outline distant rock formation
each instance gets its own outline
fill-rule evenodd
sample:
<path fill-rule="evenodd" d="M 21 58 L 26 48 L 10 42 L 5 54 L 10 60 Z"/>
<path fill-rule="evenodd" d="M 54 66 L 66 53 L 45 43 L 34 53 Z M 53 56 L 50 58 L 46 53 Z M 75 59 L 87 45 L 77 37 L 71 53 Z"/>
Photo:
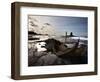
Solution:
<path fill-rule="evenodd" d="M 72 31 L 70 34 L 70 37 L 73 37 L 74 36 Z"/>
<path fill-rule="evenodd" d="M 28 31 L 28 34 L 33 35 L 31 34 L 35 35 L 39 35 L 35 32 L 33 31 Z"/>

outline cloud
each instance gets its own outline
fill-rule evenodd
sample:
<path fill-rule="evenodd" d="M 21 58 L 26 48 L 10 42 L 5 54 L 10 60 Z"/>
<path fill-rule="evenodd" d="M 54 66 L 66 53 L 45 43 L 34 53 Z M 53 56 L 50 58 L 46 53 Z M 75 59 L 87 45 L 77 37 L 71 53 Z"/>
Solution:
<path fill-rule="evenodd" d="M 29 22 L 29 31 L 33 31 L 39 34 L 43 34 L 54 35 L 56 34 L 56 31 L 54 27 L 49 23 L 48 24 L 45 20 L 45 23 L 41 21 L 43 20 L 39 19 L 41 18 L 37 16 L 29 16 L 29 20 L 28 18 Z"/>

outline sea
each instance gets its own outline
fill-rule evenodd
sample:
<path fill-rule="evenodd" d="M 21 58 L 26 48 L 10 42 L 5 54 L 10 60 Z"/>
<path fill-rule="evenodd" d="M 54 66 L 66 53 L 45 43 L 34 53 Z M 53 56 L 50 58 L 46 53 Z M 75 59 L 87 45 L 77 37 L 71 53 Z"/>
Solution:
<path fill-rule="evenodd" d="M 38 51 L 45 50 L 40 47 L 43 46 L 45 43 L 45 42 L 41 40 L 46 40 L 52 38 L 53 38 L 65 44 L 68 48 L 71 48 L 75 45 L 76 41 L 77 43 L 79 39 L 80 41 L 79 42 L 79 46 L 78 46 L 79 48 L 82 44 L 83 45 L 87 46 L 88 40 L 89 39 L 85 36 L 79 36 L 71 37 L 67 37 L 66 40 L 64 36 L 42 36 L 44 37 L 40 36 L 41 37 L 37 36 L 40 38 L 40 43 L 38 39 L 38 42 L 37 40 L 33 40 L 29 41 L 29 45 L 28 43 L 29 47 L 37 46 L 37 48 L 42 49 Z M 39 43 L 42 45 L 37 45 Z M 41 41 L 42 41 L 42 42 L 41 43 Z M 43 42 L 43 45 L 42 44 Z"/>

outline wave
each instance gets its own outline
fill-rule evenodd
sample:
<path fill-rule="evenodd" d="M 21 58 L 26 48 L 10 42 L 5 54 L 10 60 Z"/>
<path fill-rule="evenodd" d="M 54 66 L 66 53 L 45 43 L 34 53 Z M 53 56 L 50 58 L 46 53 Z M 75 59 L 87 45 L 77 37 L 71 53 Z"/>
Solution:
<path fill-rule="evenodd" d="M 77 39 L 84 40 L 88 40 L 88 38 L 84 37 L 70 37 L 73 39 Z"/>

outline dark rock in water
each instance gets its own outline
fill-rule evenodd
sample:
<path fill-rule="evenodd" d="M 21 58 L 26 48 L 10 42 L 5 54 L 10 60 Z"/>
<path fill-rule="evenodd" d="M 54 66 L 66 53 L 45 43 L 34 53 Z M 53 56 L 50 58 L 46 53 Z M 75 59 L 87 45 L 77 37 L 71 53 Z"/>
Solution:
<path fill-rule="evenodd" d="M 62 49 L 65 49 L 66 47 L 65 45 L 64 46 L 62 42 L 59 41 L 54 39 L 49 39 L 45 41 L 46 42 L 45 48 L 47 49 L 48 53 L 50 50 L 52 52 L 55 53 L 55 52 L 58 52 L 60 50 L 60 47 L 62 47 Z M 62 46 L 61 46 L 62 45 Z"/>

